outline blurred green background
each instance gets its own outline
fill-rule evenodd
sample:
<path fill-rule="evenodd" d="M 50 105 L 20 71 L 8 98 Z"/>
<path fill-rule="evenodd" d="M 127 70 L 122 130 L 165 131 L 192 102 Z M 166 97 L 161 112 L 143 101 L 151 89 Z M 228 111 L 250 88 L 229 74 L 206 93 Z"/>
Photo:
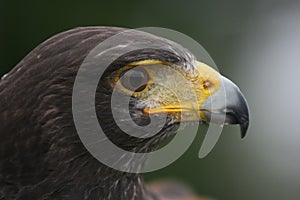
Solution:
<path fill-rule="evenodd" d="M 198 154 L 203 136 L 201 133 L 187 153 L 176 162 L 162 170 L 145 175 L 147 181 L 170 178 L 184 182 L 191 186 L 197 193 L 217 199 L 232 200 L 271 200 L 279 199 L 296 200 L 300 199 L 300 114 L 300 89 L 300 1 L 263 0 L 245 1 L 181 1 L 177 0 L 169 1 L 160 1 L 156 0 L 148 1 L 135 0 L 127 1 L 39 1 L 33 2 L 0 0 L 0 77 L 6 73 L 37 45 L 56 33 L 80 26 L 98 25 L 128 27 L 132 28 L 153 26 L 173 29 L 188 35 L 203 45 L 213 58 L 222 74 L 228 77 L 239 85 L 249 102 L 251 111 L 251 127 L 246 139 L 240 140 L 238 127 L 225 127 L 220 139 L 213 151 L 204 159 L 199 159 Z"/>

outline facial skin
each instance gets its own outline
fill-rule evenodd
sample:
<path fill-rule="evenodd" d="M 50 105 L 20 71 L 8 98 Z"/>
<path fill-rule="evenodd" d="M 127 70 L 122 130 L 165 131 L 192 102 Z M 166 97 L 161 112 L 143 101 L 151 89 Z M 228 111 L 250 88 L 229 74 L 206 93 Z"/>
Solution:
<path fill-rule="evenodd" d="M 135 108 L 146 115 L 152 115 L 167 114 L 171 118 L 170 123 L 175 123 L 189 121 L 214 122 L 220 124 L 240 124 L 242 137 L 244 136 L 248 126 L 248 107 L 246 101 L 237 86 L 229 80 L 221 75 L 216 71 L 204 63 L 200 62 L 195 62 L 193 68 L 185 68 L 179 65 L 167 63 L 157 60 L 143 60 L 143 61 L 131 63 L 125 66 L 118 71 L 114 81 L 120 91 L 132 96 L 136 99 Z"/>

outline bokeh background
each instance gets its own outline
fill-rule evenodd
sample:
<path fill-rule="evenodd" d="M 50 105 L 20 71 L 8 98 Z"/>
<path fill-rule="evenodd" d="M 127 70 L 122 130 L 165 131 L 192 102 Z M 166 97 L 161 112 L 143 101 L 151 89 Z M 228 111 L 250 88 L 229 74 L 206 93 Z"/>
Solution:
<path fill-rule="evenodd" d="M 198 154 L 203 134 L 199 133 L 199 137 L 185 155 L 168 167 L 156 172 L 146 174 L 146 181 L 169 178 L 184 182 L 191 186 L 197 193 L 217 199 L 228 200 L 274 200 L 279 199 L 296 200 L 300 199 L 300 48 L 300 1 L 259 0 L 245 1 L 236 0 L 222 1 L 166 1 L 153 0 L 149 1 L 134 0 L 128 1 L 94 1 L 38 1 L 34 2 L 24 1 L 0 0 L 0 77 L 6 73 L 37 45 L 49 37 L 57 33 L 74 27 L 94 25 L 117 26 L 134 28 L 152 26 L 173 29 L 188 35 L 203 45 L 213 58 L 222 74 L 228 77 L 239 85 L 249 102 L 251 111 L 251 127 L 246 139 L 240 140 L 238 127 L 225 127 L 218 143 L 209 156 L 204 159 L 199 159 Z"/>

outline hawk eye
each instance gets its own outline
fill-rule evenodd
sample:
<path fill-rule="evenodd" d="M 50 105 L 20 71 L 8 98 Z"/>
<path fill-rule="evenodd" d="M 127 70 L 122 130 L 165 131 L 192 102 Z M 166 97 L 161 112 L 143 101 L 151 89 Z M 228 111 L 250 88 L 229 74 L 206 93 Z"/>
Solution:
<path fill-rule="evenodd" d="M 139 92 L 143 91 L 146 87 L 150 79 L 147 71 L 144 69 L 140 67 L 135 67 L 137 68 L 134 68 L 124 72 L 125 73 L 121 74 L 120 83 L 121 81 L 122 86 L 131 91 L 138 92 Z"/>

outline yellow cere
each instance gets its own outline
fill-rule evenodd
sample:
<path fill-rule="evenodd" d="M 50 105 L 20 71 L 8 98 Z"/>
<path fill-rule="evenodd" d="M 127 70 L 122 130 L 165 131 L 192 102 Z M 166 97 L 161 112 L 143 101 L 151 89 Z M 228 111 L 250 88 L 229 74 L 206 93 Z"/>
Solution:
<path fill-rule="evenodd" d="M 201 99 L 203 99 L 199 102 L 202 106 L 202 104 L 205 100 L 219 89 L 221 80 L 220 78 L 220 74 L 215 70 L 206 64 L 201 62 L 197 62 L 197 68 L 199 75 L 197 78 L 198 83 L 200 83 L 200 88 L 202 92 L 202 96 Z"/>
<path fill-rule="evenodd" d="M 220 88 L 221 78 L 220 74 L 215 70 L 206 64 L 201 62 L 197 62 L 197 68 L 199 75 L 197 78 L 200 86 L 201 94 L 201 95 L 198 102 L 200 106 L 200 108 L 207 98 L 213 94 Z M 202 119 L 206 118 L 205 114 L 202 112 L 200 112 L 200 116 Z"/>

